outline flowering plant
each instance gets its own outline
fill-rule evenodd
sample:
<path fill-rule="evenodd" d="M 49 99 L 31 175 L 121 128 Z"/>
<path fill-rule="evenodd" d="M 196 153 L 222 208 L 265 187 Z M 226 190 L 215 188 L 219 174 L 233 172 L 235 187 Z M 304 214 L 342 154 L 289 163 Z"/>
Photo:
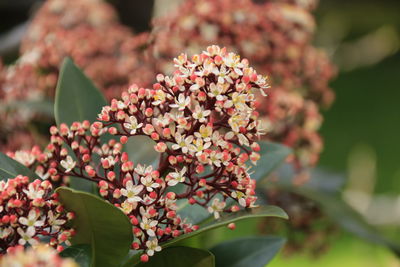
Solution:
<path fill-rule="evenodd" d="M 104 105 L 99 113 L 98 106 L 103 104 L 101 94 L 68 58 L 63 65 L 56 95 L 55 115 L 59 126 L 50 127 L 50 142 L 43 151 L 38 146 L 29 151 L 19 151 L 8 154 L 21 169 L 20 162 L 35 172 L 43 181 L 37 180 L 29 183 L 29 178 L 20 176 L 7 180 L 4 191 L 11 194 L 3 218 L 7 218 L 14 206 L 24 209 L 16 212 L 11 225 L 18 230 L 11 232 L 20 236 L 17 242 L 22 246 L 27 242 L 34 245 L 47 234 L 53 237 L 50 244 L 61 250 L 71 242 L 75 245 L 90 245 L 92 250 L 92 265 L 118 266 L 126 258 L 129 247 L 137 256 L 125 261 L 127 265 L 134 263 L 137 257 L 144 263 L 167 246 L 207 230 L 224 225 L 234 230 L 236 220 L 248 217 L 271 216 L 286 218 L 285 213 L 275 206 L 257 207 L 255 192 L 256 181 L 253 177 L 251 165 L 256 166 L 267 144 L 258 144 L 258 139 L 263 133 L 255 106 L 255 90 L 265 95 L 269 88 L 267 79 L 250 67 L 248 61 L 217 46 L 209 46 L 207 50 L 190 58 L 185 53 L 173 60 L 176 70 L 172 76 L 157 75 L 157 81 L 149 90 L 132 84 L 122 95 L 120 99 L 112 99 L 110 105 Z M 152 143 L 151 147 L 158 155 L 158 161 L 153 157 L 151 164 L 134 163 L 126 150 L 129 142 L 140 136 L 147 138 Z M 75 93 L 67 90 L 70 81 L 80 81 L 73 87 L 81 92 L 82 100 L 73 99 L 65 105 L 65 94 Z M 263 168 L 256 170 L 257 177 L 262 178 L 271 168 Z M 214 219 L 210 224 L 201 224 L 211 215 Z M 286 156 L 286 152 L 274 159 L 281 162 Z M 91 194 L 71 189 L 67 187 L 86 189 Z M 55 194 L 47 197 L 53 187 L 58 187 Z M 14 191 L 25 196 L 13 197 Z M 206 257 L 213 263 L 213 257 L 206 253 Z M 92 195 L 94 185 L 98 195 Z M 15 243 L 6 243 L 8 247 L 14 247 Z M 65 208 L 57 206 L 60 201 Z M 106 218 L 108 212 L 114 216 Z M 169 247 L 166 251 L 177 250 Z"/>

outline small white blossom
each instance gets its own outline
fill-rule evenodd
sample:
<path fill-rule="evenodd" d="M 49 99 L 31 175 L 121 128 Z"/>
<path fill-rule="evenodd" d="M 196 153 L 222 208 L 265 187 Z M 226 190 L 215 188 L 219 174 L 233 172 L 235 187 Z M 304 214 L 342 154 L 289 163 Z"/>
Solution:
<path fill-rule="evenodd" d="M 159 222 L 155 220 L 151 220 L 146 217 L 142 217 L 142 222 L 140 223 L 140 227 L 144 230 L 146 231 L 149 236 L 154 237 L 155 235 L 155 233 L 153 229 L 158 223 Z"/>
<path fill-rule="evenodd" d="M 35 234 L 35 229 L 33 228 L 28 227 L 26 231 L 25 231 L 21 228 L 17 228 L 17 232 L 21 237 L 18 241 L 19 244 L 23 246 L 24 245 L 27 243 L 28 243 L 33 246 L 38 244 L 39 242 L 35 239 L 33 237 Z"/>
<path fill-rule="evenodd" d="M 176 184 L 184 182 L 185 180 L 186 167 L 183 167 L 181 171 L 172 172 L 167 175 L 171 178 L 173 178 L 172 179 L 168 181 L 168 185 L 171 186 L 175 186 Z"/>
<path fill-rule="evenodd" d="M 76 163 L 72 158 L 72 157 L 68 155 L 65 160 L 61 160 L 60 165 L 61 163 L 61 166 L 65 168 L 65 172 L 68 173 L 75 167 Z"/>
<path fill-rule="evenodd" d="M 143 123 L 140 123 L 138 124 L 136 117 L 132 116 L 130 116 L 128 120 L 128 122 L 124 123 L 124 128 L 131 131 L 129 133 L 132 135 L 136 134 L 137 130 L 141 128 L 143 125 Z"/>
<path fill-rule="evenodd" d="M 179 99 L 175 99 L 175 104 L 170 104 L 170 107 L 175 108 L 179 108 L 177 109 L 181 111 L 184 110 L 190 103 L 190 97 L 185 97 L 185 95 L 184 94 L 180 94 L 178 98 Z"/>
<path fill-rule="evenodd" d="M 211 206 L 208 207 L 208 211 L 213 214 L 215 219 L 219 219 L 220 218 L 220 214 L 218 213 L 222 212 L 226 205 L 226 203 L 225 202 L 221 202 L 218 198 L 214 198 L 212 203 Z"/>
<path fill-rule="evenodd" d="M 143 185 L 133 185 L 133 182 L 130 180 L 126 182 L 126 187 L 121 189 L 121 194 L 126 197 L 127 197 L 127 201 L 132 203 L 135 202 L 139 202 L 143 199 L 137 195 L 140 194 L 144 187 Z"/>
<path fill-rule="evenodd" d="M 154 254 L 154 252 L 158 252 L 161 251 L 161 247 L 158 244 L 158 240 L 155 238 L 152 239 L 146 242 L 146 244 L 147 248 L 148 248 L 146 253 L 150 256 L 153 256 Z"/>

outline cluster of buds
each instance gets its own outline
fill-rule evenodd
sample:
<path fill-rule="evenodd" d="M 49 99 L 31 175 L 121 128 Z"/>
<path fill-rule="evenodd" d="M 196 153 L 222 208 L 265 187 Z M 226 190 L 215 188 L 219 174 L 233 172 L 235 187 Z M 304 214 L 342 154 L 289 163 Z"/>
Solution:
<path fill-rule="evenodd" d="M 36 158 L 32 164 L 28 156 L 19 157 L 29 164 L 35 165 L 36 172 L 51 181 L 57 181 L 66 176 L 80 177 L 97 183 L 100 195 L 111 203 L 118 207 L 130 218 L 135 238 L 131 248 L 147 251 L 141 259 L 145 261 L 162 247 L 158 244 L 199 228 L 179 216 L 178 202 L 183 202 L 204 207 L 218 219 L 221 212 L 235 212 L 241 208 L 250 208 L 255 206 L 255 181 L 250 178 L 248 161 L 255 165 L 260 156 L 257 152 L 261 149 L 256 141 L 262 133 L 255 106 L 255 91 L 264 92 L 268 87 L 267 80 L 248 65 L 248 61 L 217 46 L 210 46 L 203 53 L 193 56 L 191 60 L 184 54 L 175 59 L 176 70 L 172 77 L 159 74 L 152 89 L 141 88 L 136 85 L 130 86 L 128 91 L 122 93 L 122 100 L 113 99 L 110 105 L 104 107 L 99 115 L 99 121 L 90 124 L 87 120 L 81 123 L 75 122 L 69 127 L 63 123 L 59 128 L 51 127 L 51 142 L 44 151 L 37 150 L 27 153 Z M 136 136 L 144 136 L 154 141 L 154 149 L 160 154 L 158 167 L 146 166 L 132 162 L 123 148 L 130 138 Z M 114 139 L 103 143 L 107 133 L 119 138 L 119 142 Z M 228 205 L 233 199 L 238 205 Z M 69 154 L 67 147 L 71 148 L 73 155 Z"/>
<path fill-rule="evenodd" d="M 152 72 L 146 71 L 138 54 L 146 41 L 145 34 L 136 38 L 128 28 L 119 23 L 116 12 L 111 5 L 101 0 L 49 0 L 44 3 L 35 15 L 21 43 L 20 58 L 12 65 L 0 69 L 0 100 L 2 104 L 0 112 L 0 118 L 3 122 L 0 128 L 1 139 L 6 139 L 0 141 L 0 151 L 4 151 L 31 147 L 34 143 L 38 144 L 39 138 L 34 139 L 28 134 L 33 131 L 31 122 L 38 121 L 52 123 L 49 118 L 27 109 L 23 108 L 18 109 L 10 107 L 15 101 L 43 101 L 49 99 L 53 99 L 61 63 L 66 56 L 71 57 L 106 95 L 109 99 L 119 96 L 123 88 L 127 87 L 131 82 L 132 74 L 140 71 L 141 75 L 136 75 L 136 83 L 150 82 L 154 76 Z"/>
<path fill-rule="evenodd" d="M 83 1 L 49 0 L 41 8 L 33 20 L 29 30 L 22 43 L 22 55 L 17 64 L 4 70 L 3 94 L 5 103 L 15 100 L 40 99 L 53 96 L 60 63 L 65 56 L 71 56 L 75 61 L 106 95 L 109 100 L 120 94 L 121 90 L 133 82 L 132 77 L 141 86 L 149 86 L 155 73 L 173 73 L 171 59 L 183 51 L 193 53 L 215 42 L 237 52 L 252 62 L 259 72 L 270 74 L 272 88 L 269 93 L 271 99 L 267 102 L 260 96 L 258 108 L 263 119 L 268 123 L 269 139 L 276 142 L 281 142 L 295 149 L 295 157 L 291 158 L 299 172 L 315 165 L 322 149 L 322 142 L 318 132 L 322 119 L 319 113 L 319 106 L 329 106 L 335 97 L 327 84 L 334 74 L 334 70 L 324 52 L 312 46 L 311 42 L 315 28 L 314 18 L 310 12 L 316 7 L 317 0 L 241 0 L 235 1 L 225 0 L 185 1 L 174 14 L 155 20 L 153 33 L 134 36 L 124 27 L 117 22 L 116 15 L 111 6 L 103 2 L 87 0 Z M 26 130 L 26 123 L 32 119 L 32 112 L 23 113 L 14 111 L 5 114 L 0 110 L 1 118 L 4 122 L 0 129 L 5 140 L 1 140 L 0 150 L 5 151 L 30 147 L 34 140 Z M 296 104 L 296 113 L 292 107 L 294 100 Z M 141 73 L 134 76 L 130 73 Z"/>
<path fill-rule="evenodd" d="M 328 86 L 328 82 L 335 73 L 325 53 L 312 46 L 311 42 L 315 28 L 315 22 L 310 10 L 314 9 L 317 1 L 279 0 L 266 0 L 262 1 L 242 0 L 237 1 L 223 0 L 208 0 L 202 1 L 186 0 L 175 12 L 155 21 L 151 44 L 148 50 L 153 56 L 153 68 L 162 72 L 171 72 L 171 65 L 168 60 L 180 51 L 192 52 L 211 43 L 217 43 L 235 51 L 251 61 L 260 73 L 269 73 L 271 80 L 271 88 L 268 101 L 260 96 L 257 108 L 261 116 L 268 124 L 269 135 L 266 137 L 275 142 L 281 142 L 295 149 L 295 155 L 292 160 L 299 172 L 315 164 L 322 149 L 322 143 L 318 131 L 322 118 L 319 112 L 319 108 L 329 106 L 333 100 L 333 94 Z"/>
<path fill-rule="evenodd" d="M 34 245 L 39 244 L 39 237 L 48 237 L 50 240 L 50 245 L 62 250 L 61 244 L 69 244 L 70 237 L 74 234 L 74 230 L 66 226 L 67 222 L 73 218 L 74 214 L 70 212 L 66 212 L 58 200 L 56 194 L 52 193 L 52 184 L 48 181 L 35 180 L 29 183 L 29 178 L 25 176 L 19 176 L 5 181 L 0 181 L 0 246 L 1 254 L 4 254 L 8 250 L 16 246 Z"/>
<path fill-rule="evenodd" d="M 58 253 L 58 251 L 51 247 L 43 244 L 40 244 L 33 247 L 27 248 L 26 250 L 21 246 L 16 247 L 12 249 L 5 255 L 0 257 L 0 267 L 8 267 L 12 266 L 25 267 L 61 267 L 78 267 L 79 265 L 73 260 L 69 258 L 61 258 Z"/>

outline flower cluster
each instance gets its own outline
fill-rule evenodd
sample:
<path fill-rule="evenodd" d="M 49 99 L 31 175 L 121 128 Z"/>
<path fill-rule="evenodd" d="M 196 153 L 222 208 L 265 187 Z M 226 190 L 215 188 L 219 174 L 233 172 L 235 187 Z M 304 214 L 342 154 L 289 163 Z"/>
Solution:
<path fill-rule="evenodd" d="M 12 250 L 6 255 L 0 257 L 0 267 L 11 267 L 9 266 L 27 267 L 37 266 L 44 267 L 78 267 L 78 264 L 70 258 L 61 258 L 56 250 L 49 246 L 41 244 L 34 247 L 31 247 L 25 250 L 22 246 L 17 247 Z"/>
<path fill-rule="evenodd" d="M 19 176 L 5 181 L 0 181 L 0 243 L 1 255 L 11 248 L 20 245 L 36 245 L 39 241 L 39 237 L 48 237 L 50 240 L 50 245 L 56 247 L 64 243 L 68 244 L 70 237 L 74 234 L 74 230 L 66 226 L 66 223 L 73 218 L 74 214 L 69 212 L 65 212 L 63 207 L 57 199 L 57 195 L 52 193 L 52 184 L 48 181 L 35 180 L 29 183 L 29 178 L 25 176 Z"/>
<path fill-rule="evenodd" d="M 53 99 L 60 66 L 63 59 L 67 56 L 71 57 L 106 95 L 109 99 L 119 96 L 123 88 L 127 87 L 130 83 L 131 74 L 140 71 L 142 75 L 136 75 L 136 82 L 151 81 L 152 72 L 144 71 L 138 54 L 146 40 L 146 34 L 136 37 L 132 34 L 130 30 L 118 22 L 117 15 L 112 6 L 100 0 L 50 0 L 45 2 L 35 15 L 22 41 L 20 52 L 20 57 L 14 65 L 7 66 L 0 70 L 0 97 L 2 104 L 0 112 L 0 118 L 3 122 L 0 131 L 2 138 L 0 145 L 0 150 L 4 151 L 31 147 L 35 142 L 39 142 L 28 135 L 27 126 L 32 130 L 32 126 L 27 124 L 38 119 L 38 113 L 24 108 L 4 108 L 18 101 L 41 101 L 49 99 Z M 48 124 L 53 123 L 46 117 L 39 117 L 42 124 L 47 118 Z M 20 142 L 22 136 L 24 143 Z M 16 132 L 19 136 L 15 137 Z"/>
<path fill-rule="evenodd" d="M 171 72 L 171 65 L 168 60 L 180 51 L 191 52 L 212 43 L 217 43 L 235 51 L 251 61 L 259 72 L 270 74 L 272 88 L 269 92 L 270 97 L 267 102 L 261 97 L 257 107 L 264 120 L 268 122 L 269 139 L 277 142 L 281 142 L 294 148 L 296 155 L 293 159 L 296 167 L 307 168 L 314 165 L 317 161 L 322 148 L 322 142 L 317 132 L 322 119 L 319 113 L 319 106 L 329 106 L 333 99 L 333 94 L 328 85 L 328 81 L 332 78 L 334 71 L 326 55 L 321 51 L 312 46 L 311 42 L 315 27 L 315 23 L 310 11 L 315 7 L 316 1 L 268 0 L 261 1 L 243 0 L 236 1 L 222 0 L 207 0 L 203 1 L 187 0 L 175 12 L 155 21 L 151 44 L 148 50 L 154 56 L 153 69 L 164 72 Z"/>
<path fill-rule="evenodd" d="M 177 203 L 186 202 L 192 205 L 202 205 L 218 219 L 221 212 L 235 212 L 241 208 L 255 207 L 255 181 L 250 178 L 248 162 L 256 163 L 260 156 L 257 152 L 261 149 L 256 141 L 262 133 L 255 106 L 255 89 L 262 92 L 268 88 L 267 80 L 248 65 L 247 60 L 216 46 L 210 46 L 203 53 L 193 56 L 190 61 L 184 53 L 175 60 L 176 71 L 172 77 L 159 74 L 152 89 L 141 88 L 136 85 L 130 86 L 128 91 L 122 93 L 122 100 L 113 99 L 110 105 L 103 108 L 98 121 L 91 124 L 87 121 L 74 123 L 69 127 L 63 123 L 59 128 L 51 127 L 51 142 L 43 152 L 37 149 L 19 155 L 13 154 L 14 158 L 36 167 L 36 172 L 51 181 L 58 181 L 65 176 L 73 176 L 97 182 L 100 195 L 119 208 L 130 218 L 135 238 L 132 248 L 146 251 L 143 261 L 162 248 L 158 244 L 183 234 L 196 230 L 197 226 L 180 217 Z M 160 155 L 158 167 L 134 164 L 123 150 L 123 146 L 133 136 L 145 136 L 154 141 L 154 148 Z M 107 133 L 119 137 L 119 142 L 113 139 L 105 143 L 103 141 Z M 75 155 L 70 155 L 66 146 L 71 148 Z M 239 205 L 228 205 L 232 200 L 236 201 Z"/>

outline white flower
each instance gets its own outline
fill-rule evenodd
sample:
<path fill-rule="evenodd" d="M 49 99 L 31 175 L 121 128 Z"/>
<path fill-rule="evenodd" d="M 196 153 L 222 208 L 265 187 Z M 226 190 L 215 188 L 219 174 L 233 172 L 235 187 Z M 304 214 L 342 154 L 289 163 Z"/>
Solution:
<path fill-rule="evenodd" d="M 244 64 L 240 62 L 240 57 L 234 53 L 229 53 L 227 57 L 224 58 L 224 61 L 226 65 L 227 66 L 234 69 L 234 72 L 238 75 L 243 75 L 243 73 L 241 69 L 242 68 L 244 67 Z"/>
<path fill-rule="evenodd" d="M 16 151 L 14 157 L 15 160 L 26 166 L 29 166 L 33 164 L 35 160 L 35 156 L 31 153 L 28 151 Z"/>
<path fill-rule="evenodd" d="M 227 142 L 226 142 L 221 134 L 217 131 L 216 130 L 213 134 L 211 139 L 214 145 L 223 148 L 226 146 L 227 146 Z"/>
<path fill-rule="evenodd" d="M 181 171 L 172 172 L 167 175 L 171 178 L 173 178 L 172 179 L 168 181 L 168 185 L 171 186 L 175 186 L 176 184 L 184 182 L 185 180 L 186 167 L 183 167 Z"/>
<path fill-rule="evenodd" d="M 225 98 L 221 95 L 224 91 L 224 89 L 223 85 L 219 84 L 211 83 L 209 87 L 210 89 L 209 93 L 208 94 L 209 97 L 216 98 L 218 100 L 222 100 Z"/>
<path fill-rule="evenodd" d="M 23 246 L 24 245 L 28 242 L 29 244 L 33 246 L 38 244 L 39 242 L 35 239 L 33 237 L 35 234 L 35 229 L 33 228 L 28 227 L 26 231 L 26 232 L 21 228 L 17 228 L 17 231 L 18 233 L 21 237 L 18 241 L 19 244 Z"/>
<path fill-rule="evenodd" d="M 227 133 L 226 132 L 225 137 L 228 141 L 229 140 L 233 139 L 236 135 L 238 139 L 238 140 L 241 145 L 250 146 L 250 144 L 248 138 L 243 134 L 235 132 L 237 133 L 235 133 L 231 131 Z"/>
<path fill-rule="evenodd" d="M 204 150 L 209 148 L 211 146 L 211 142 L 207 142 L 205 143 L 204 144 L 203 139 L 199 138 L 195 140 L 194 139 L 195 149 L 193 152 L 196 152 L 196 156 L 200 156 Z"/>
<path fill-rule="evenodd" d="M 248 117 L 246 114 L 242 113 L 236 113 L 229 118 L 228 122 L 234 132 L 238 133 L 240 129 L 240 127 L 244 127 L 247 126 L 248 121 Z"/>
<path fill-rule="evenodd" d="M 136 208 L 137 204 L 136 202 L 134 203 L 128 202 L 128 200 L 125 200 L 121 205 L 120 209 L 126 214 L 127 214 L 131 213 L 134 208 Z"/>
<path fill-rule="evenodd" d="M 201 68 L 200 66 L 199 69 L 199 70 L 193 73 L 196 75 L 200 77 L 207 76 L 212 72 L 215 67 L 215 64 L 210 60 L 206 60 Z"/>
<path fill-rule="evenodd" d="M 137 195 L 143 190 L 144 186 L 142 185 L 133 185 L 133 182 L 130 180 L 126 182 L 126 184 L 125 188 L 121 189 L 121 194 L 126 197 L 127 197 L 127 201 L 131 203 L 138 202 L 139 202 L 143 199 Z"/>
<path fill-rule="evenodd" d="M 177 109 L 181 111 L 184 110 L 190 103 L 190 97 L 185 97 L 185 95 L 180 93 L 178 99 L 175 99 L 175 104 L 170 104 L 170 107 L 175 108 L 179 108 Z"/>
<path fill-rule="evenodd" d="M 222 212 L 226 205 L 226 203 L 225 202 L 221 202 L 218 198 L 215 198 L 212 203 L 212 205 L 208 207 L 208 211 L 214 215 L 215 219 L 219 219 L 220 218 L 220 214 L 218 213 Z"/>
<path fill-rule="evenodd" d="M 194 134 L 197 138 L 201 138 L 204 139 L 205 142 L 207 142 L 211 140 L 210 137 L 212 136 L 213 132 L 213 130 L 211 126 L 209 126 L 201 125 L 199 131 Z"/>
<path fill-rule="evenodd" d="M 174 144 L 172 145 L 172 149 L 175 150 L 181 149 L 183 153 L 188 153 L 190 147 L 191 151 L 193 146 L 192 143 L 194 138 L 192 135 L 185 138 L 184 134 L 183 137 L 179 132 L 175 134 L 175 138 L 176 144 Z"/>
<path fill-rule="evenodd" d="M 211 113 L 211 111 L 209 110 L 204 110 L 198 105 L 197 105 L 193 113 L 193 118 L 197 119 L 198 121 L 202 123 L 202 122 L 206 122 L 206 117 L 210 115 Z"/>
<path fill-rule="evenodd" d="M 222 153 L 214 151 L 212 151 L 209 156 L 210 162 L 216 166 L 219 167 L 221 167 L 221 163 Z"/>
<path fill-rule="evenodd" d="M 155 235 L 155 233 L 153 229 L 158 223 L 159 222 L 155 220 L 151 220 L 146 217 L 142 217 L 142 222 L 140 223 L 140 227 L 144 230 L 146 231 L 149 236 L 154 237 Z"/>
<path fill-rule="evenodd" d="M 147 167 L 144 165 L 138 164 L 135 169 L 134 171 L 139 175 L 143 176 L 147 176 L 148 175 L 152 172 L 153 168 L 151 165 L 147 166 Z"/>
<path fill-rule="evenodd" d="M 57 219 L 59 215 L 57 213 L 56 217 L 51 209 L 48 213 L 48 217 L 47 215 L 49 225 L 56 231 L 58 231 L 59 230 L 61 225 L 62 225 L 67 221 L 62 219 Z"/>
<path fill-rule="evenodd" d="M 140 182 L 145 186 L 147 191 L 150 192 L 152 192 L 154 188 L 157 188 L 161 185 L 158 183 L 154 182 L 152 177 L 149 174 L 148 176 L 142 177 L 140 178 Z"/>
<path fill-rule="evenodd" d="M 127 128 L 125 129 L 130 130 L 130 134 L 132 135 L 136 134 L 137 130 L 141 128 L 143 125 L 143 123 L 140 123 L 138 124 L 136 117 L 132 116 L 130 116 L 127 123 L 126 121 L 124 124 L 124 128 Z"/>
<path fill-rule="evenodd" d="M 23 188 L 23 192 L 27 195 L 28 198 L 33 200 L 35 199 L 42 198 L 44 194 L 45 193 L 43 189 L 38 190 L 37 186 L 35 189 L 35 185 L 32 183 L 30 183 L 28 187 L 28 190 L 24 189 Z"/>
<path fill-rule="evenodd" d="M 248 96 L 245 94 L 240 94 L 236 92 L 234 93 L 233 93 L 231 97 L 233 99 L 230 101 L 226 101 L 229 103 L 225 103 L 225 108 L 231 107 L 228 105 L 234 105 L 237 110 L 242 111 L 250 110 L 246 103 Z"/>
<path fill-rule="evenodd" d="M 234 198 L 236 198 L 241 206 L 245 207 L 247 206 L 246 203 L 245 194 L 243 192 L 239 191 L 234 191 L 236 192 L 232 192 L 231 195 Z"/>
<path fill-rule="evenodd" d="M 213 72 L 217 77 L 218 75 L 218 83 L 220 84 L 224 84 L 225 82 L 226 81 L 231 84 L 233 83 L 233 81 L 230 76 L 229 77 L 230 71 L 228 67 L 227 69 L 225 65 L 221 65 L 221 67 L 219 68 L 215 68 L 214 67 Z"/>
<path fill-rule="evenodd" d="M 76 163 L 72 158 L 72 157 L 68 155 L 66 158 L 66 160 L 61 160 L 61 166 L 65 168 L 65 172 L 68 173 L 75 167 Z"/>
<path fill-rule="evenodd" d="M 34 231 L 35 229 L 35 227 L 39 227 L 44 225 L 44 220 L 38 220 L 38 219 L 40 215 L 36 210 L 32 209 L 31 209 L 28 214 L 28 217 L 21 217 L 17 220 L 23 225 L 29 226 L 28 227 L 28 231 L 31 227 Z"/>
<path fill-rule="evenodd" d="M 153 256 L 154 254 L 154 252 L 158 252 L 161 251 L 161 247 L 158 244 L 158 240 L 155 238 L 152 239 L 146 242 L 146 245 L 148 249 L 146 253 L 150 256 Z"/>

